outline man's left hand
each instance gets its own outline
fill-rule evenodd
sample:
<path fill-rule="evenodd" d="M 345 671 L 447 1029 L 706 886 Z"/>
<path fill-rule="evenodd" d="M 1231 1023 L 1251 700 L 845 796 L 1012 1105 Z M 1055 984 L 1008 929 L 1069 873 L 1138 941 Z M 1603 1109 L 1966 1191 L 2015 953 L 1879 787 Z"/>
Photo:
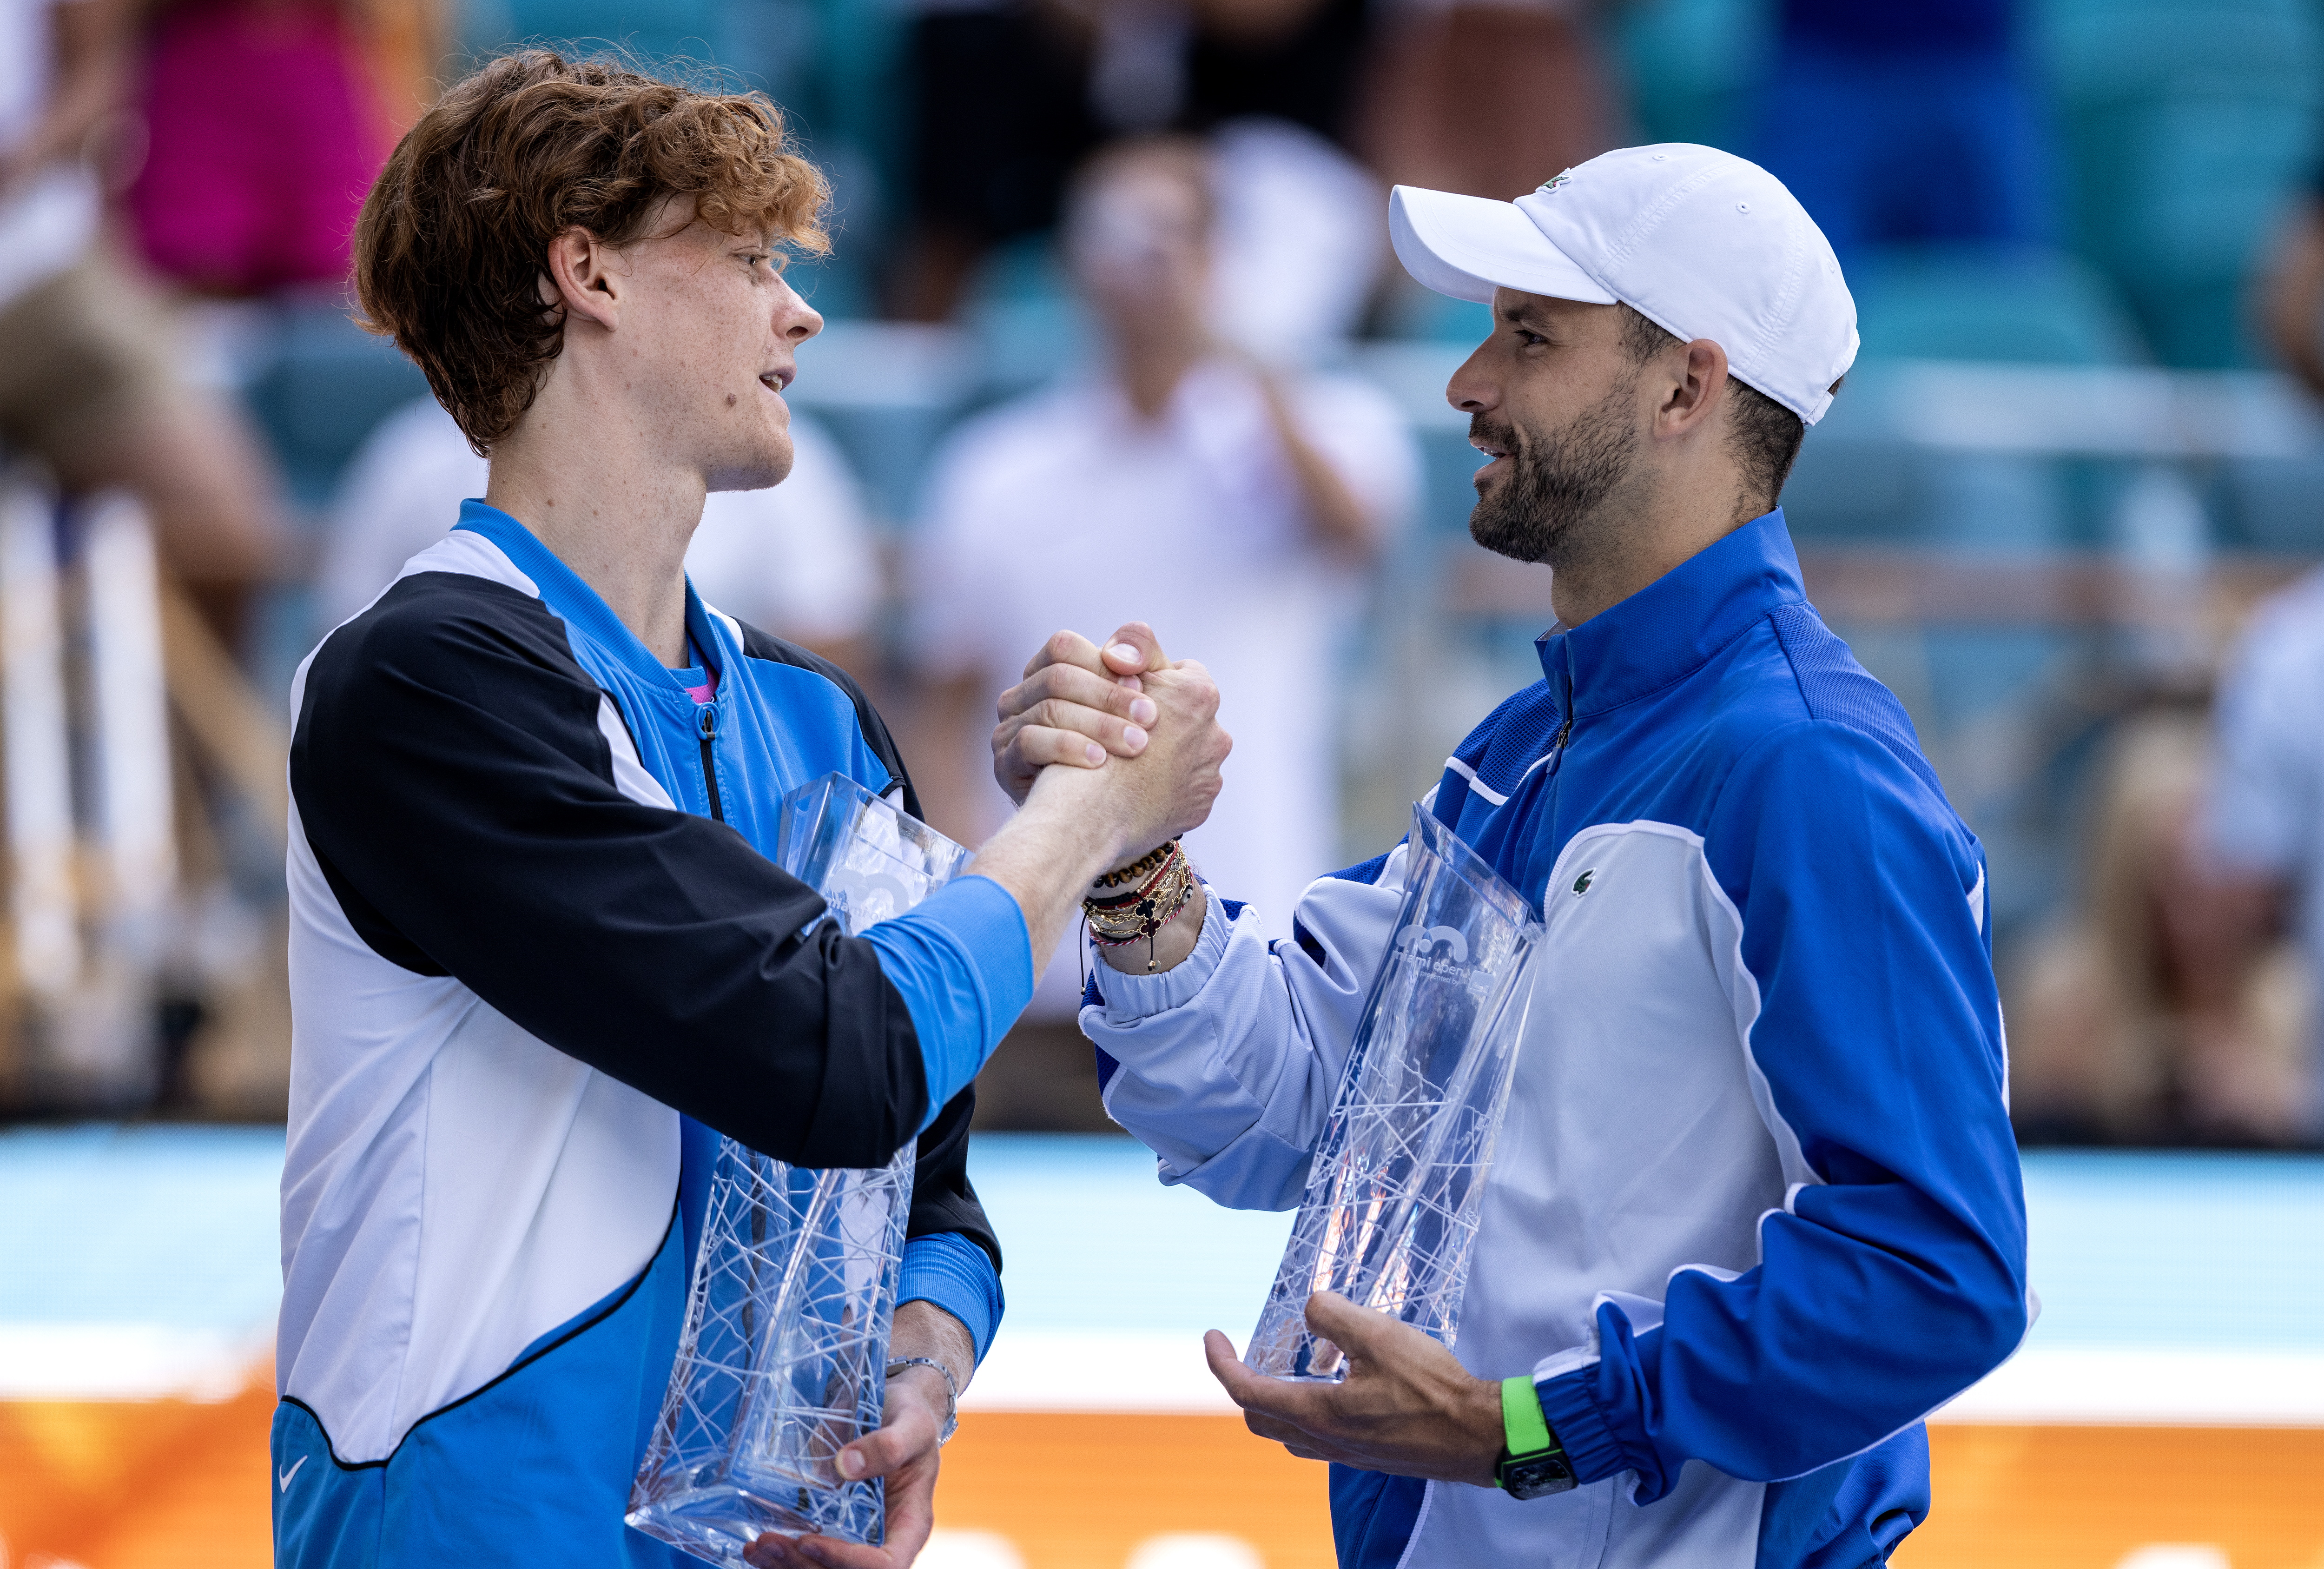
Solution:
<path fill-rule="evenodd" d="M 1252 1372 L 1236 1355 L 1225 1334 L 1212 1330 L 1204 1339 L 1210 1369 L 1240 1407 L 1252 1433 L 1283 1443 L 1293 1454 L 1397 1475 L 1491 1486 L 1505 1439 L 1499 1386 L 1471 1375 L 1447 1348 L 1417 1329 L 1331 1293 L 1311 1296 L 1305 1316 L 1310 1327 L 1342 1349 L 1349 1364 L 1345 1380 L 1337 1384 L 1279 1380 Z"/>
<path fill-rule="evenodd" d="M 876 1476 L 886 1478 L 884 1545 L 873 1547 L 813 1534 L 793 1539 L 770 1532 L 744 1550 L 745 1560 L 760 1569 L 818 1565 L 829 1569 L 905 1569 L 925 1546 L 933 1527 L 933 1495 L 938 1471 L 938 1437 L 948 1403 L 944 1380 L 931 1368 L 908 1367 L 887 1383 L 884 1426 L 843 1448 L 838 1460 L 841 1474 L 853 1481 Z"/>

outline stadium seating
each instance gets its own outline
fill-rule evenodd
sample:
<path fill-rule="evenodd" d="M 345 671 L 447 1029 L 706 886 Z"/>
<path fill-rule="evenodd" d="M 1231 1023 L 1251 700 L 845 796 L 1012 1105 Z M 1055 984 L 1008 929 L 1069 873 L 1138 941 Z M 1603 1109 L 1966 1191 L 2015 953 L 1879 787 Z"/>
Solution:
<path fill-rule="evenodd" d="M 2252 363 L 2245 294 L 2259 250 L 2319 152 L 2318 19 L 2303 0 L 2038 0 L 2027 12 L 2033 44 L 2052 86 L 2070 179 L 2071 229 L 2080 250 L 2118 281 L 2163 363 L 2201 367 Z"/>
<path fill-rule="evenodd" d="M 1612 30 L 1616 58 L 1629 88 L 1635 116 L 1646 141 L 1685 141 L 1735 149 L 1748 133 L 1750 96 L 1764 65 L 1774 5 L 1767 0 L 1651 0 L 1618 8 Z"/>
<path fill-rule="evenodd" d="M 1831 413 L 1804 448 L 1786 497 L 1787 514 L 1803 538 L 2024 549 L 2070 543 L 2096 526 L 2076 517 L 2072 477 L 2055 465 L 2021 455 L 1944 455 L 1924 450 L 1899 426 L 1898 385 L 1884 362 L 1927 360 L 2073 365 L 2122 365 L 2141 358 L 2136 333 L 2105 279 L 2070 255 L 2046 250 L 1956 246 L 1889 249 L 1859 259 L 1849 272 L 1858 305 L 1862 358 Z"/>
<path fill-rule="evenodd" d="M 327 503 L 341 469 L 380 420 L 428 391 L 423 375 L 393 345 L 362 330 L 337 300 L 292 302 L 277 308 L 272 330 L 244 390 L 248 405 L 270 439 L 295 503 L 314 509 Z"/>
<path fill-rule="evenodd" d="M 642 60 L 691 60 L 731 63 L 729 6 L 719 0 L 466 0 L 460 21 L 461 42 L 475 54 L 489 54 L 524 42 L 594 42 L 618 44 Z"/>
<path fill-rule="evenodd" d="M 1848 278 L 1858 306 L 1863 355 L 1868 358 L 1918 358 L 2061 365 L 2128 364 L 2144 357 L 2137 332 L 2108 281 L 2088 264 L 2065 253 L 2029 247 L 1941 246 L 1887 248 L 1851 261 Z"/>

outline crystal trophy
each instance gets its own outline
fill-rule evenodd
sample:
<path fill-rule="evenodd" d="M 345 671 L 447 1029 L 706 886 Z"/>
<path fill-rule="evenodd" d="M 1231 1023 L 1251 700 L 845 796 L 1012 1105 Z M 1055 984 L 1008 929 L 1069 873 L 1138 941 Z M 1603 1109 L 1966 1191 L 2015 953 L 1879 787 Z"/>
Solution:
<path fill-rule="evenodd" d="M 1526 900 L 1428 810 L 1416 807 L 1408 847 L 1408 881 L 1391 943 L 1368 996 L 1284 1257 L 1243 1360 L 1256 1371 L 1285 1379 L 1337 1381 L 1346 1375 L 1341 1349 L 1308 1328 L 1304 1311 L 1310 1294 L 1329 1290 L 1418 1327 L 1449 1347 L 1454 1343 L 1493 1144 L 1505 1111 L 1529 1001 L 1531 959 L 1543 928 Z"/>
<path fill-rule="evenodd" d="M 628 1524 L 708 1562 L 741 1565 L 743 1548 L 763 1533 L 816 1534 L 872 1546 L 884 1536 L 884 1482 L 844 1480 L 835 1468 L 839 1450 L 881 1425 L 887 1361 L 917 1152 L 909 1142 L 881 1169 L 810 1169 L 790 1166 L 729 1140 L 722 1140 L 706 1204 L 687 1315 L 659 1419 L 633 1486 Z M 910 909 L 957 874 L 972 854 L 835 772 L 794 790 L 780 805 L 778 863 L 823 894 L 831 916 L 849 936 Z"/>

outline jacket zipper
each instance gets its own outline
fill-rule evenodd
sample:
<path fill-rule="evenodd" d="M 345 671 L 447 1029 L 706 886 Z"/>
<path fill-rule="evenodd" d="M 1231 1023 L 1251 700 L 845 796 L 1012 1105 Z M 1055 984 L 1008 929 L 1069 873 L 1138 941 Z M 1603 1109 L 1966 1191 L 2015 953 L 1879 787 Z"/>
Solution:
<path fill-rule="evenodd" d="M 1553 831 L 1555 826 L 1557 799 L 1560 790 L 1563 755 L 1573 727 L 1573 683 L 1571 651 L 1569 643 L 1564 649 L 1563 714 L 1551 750 L 1551 759 L 1545 770 L 1549 775 L 1547 808 Z"/>
<path fill-rule="evenodd" d="M 724 822 L 722 802 L 715 771 L 714 743 L 716 732 L 716 712 L 715 703 L 701 705 L 697 709 L 697 733 L 699 741 L 701 763 L 711 816 L 716 820 Z"/>
<path fill-rule="evenodd" d="M 1573 677 L 1570 641 L 1562 648 L 1563 669 L 1563 719 L 1554 741 L 1552 751 L 1556 756 L 1556 762 L 1552 765 L 1553 770 L 1562 766 L 1562 755 L 1569 739 L 1573 725 Z"/>

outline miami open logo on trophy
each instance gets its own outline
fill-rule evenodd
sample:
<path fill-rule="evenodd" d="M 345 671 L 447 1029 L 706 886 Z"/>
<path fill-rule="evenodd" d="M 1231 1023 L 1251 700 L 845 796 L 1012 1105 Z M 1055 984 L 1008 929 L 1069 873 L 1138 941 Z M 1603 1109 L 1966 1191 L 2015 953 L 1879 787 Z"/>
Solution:
<path fill-rule="evenodd" d="M 742 1549 L 763 1532 L 812 1533 L 875 1546 L 884 1537 L 884 1481 L 844 1480 L 835 1469 L 839 1450 L 881 1426 L 889 1347 L 918 1149 L 908 1141 L 883 1168 L 817 1170 L 790 1166 L 727 1139 L 722 1141 L 706 1206 L 687 1315 L 659 1420 L 632 1490 L 628 1524 L 703 1559 L 741 1565 Z M 782 801 L 778 863 L 825 896 L 830 917 L 850 936 L 912 908 L 957 874 L 971 853 L 836 772 L 795 790 Z"/>
<path fill-rule="evenodd" d="M 1369 993 L 1279 1271 L 1243 1358 L 1253 1370 L 1280 1378 L 1338 1380 L 1346 1372 L 1340 1349 L 1307 1329 L 1304 1308 L 1312 1293 L 1330 1290 L 1419 1327 L 1449 1346 L 1454 1343 L 1493 1143 L 1504 1113 L 1528 1006 L 1532 958 L 1542 930 L 1526 900 L 1430 812 L 1416 807 L 1405 853 L 1406 890 L 1393 937 Z"/>
<path fill-rule="evenodd" d="M 1459 928 L 1445 925 L 1422 926 L 1416 923 L 1400 929 L 1392 945 L 1395 950 L 1410 955 L 1410 962 L 1439 978 L 1452 978 L 1468 973 L 1468 940 Z"/>

